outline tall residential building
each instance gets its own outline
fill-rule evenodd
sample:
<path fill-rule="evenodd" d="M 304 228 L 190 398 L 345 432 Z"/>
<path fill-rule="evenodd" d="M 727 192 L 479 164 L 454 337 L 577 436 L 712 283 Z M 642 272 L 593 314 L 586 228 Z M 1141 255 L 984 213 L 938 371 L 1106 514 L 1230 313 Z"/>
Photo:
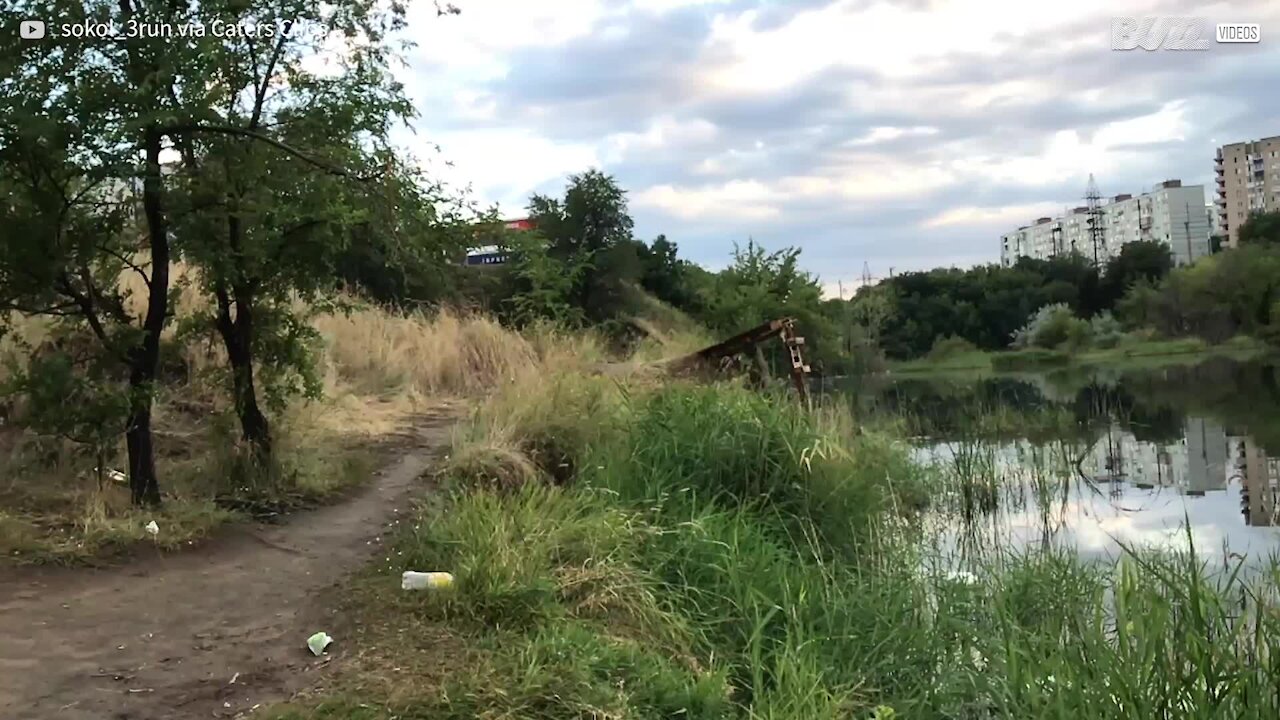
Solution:
<path fill-rule="evenodd" d="M 1087 207 L 1076 207 L 1060 218 L 1042 217 L 1032 224 L 1001 236 L 1001 263 L 1009 267 L 1022 256 L 1045 259 L 1061 254 L 1076 253 L 1100 264 L 1117 255 L 1124 244 L 1140 240 L 1161 242 L 1168 246 L 1177 265 L 1187 264 L 1209 253 L 1210 221 L 1205 209 L 1205 191 L 1202 185 L 1183 186 L 1177 179 L 1160 183 L 1153 191 L 1136 196 L 1128 194 L 1117 195 L 1101 205 L 1100 220 L 1102 227 L 1101 242 L 1096 249 L 1090 233 L 1092 217 Z"/>
<path fill-rule="evenodd" d="M 1251 214 L 1268 211 L 1280 211 L 1280 135 L 1259 140 L 1225 145 L 1219 148 L 1215 158 L 1216 196 L 1219 224 L 1226 237 L 1225 247 L 1237 247 L 1239 228 Z"/>

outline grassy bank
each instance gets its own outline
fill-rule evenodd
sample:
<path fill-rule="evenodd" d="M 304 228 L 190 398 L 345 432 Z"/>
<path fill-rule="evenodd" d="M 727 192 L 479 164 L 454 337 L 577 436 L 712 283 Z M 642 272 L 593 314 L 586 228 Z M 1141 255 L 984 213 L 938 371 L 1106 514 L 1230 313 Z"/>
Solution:
<path fill-rule="evenodd" d="M 1259 587 L 1213 573 L 1187 555 L 1138 553 L 1115 566 L 1091 566 L 1060 552 L 990 556 L 970 574 L 955 575 L 915 519 L 940 481 L 887 432 L 858 428 L 843 408 L 805 412 L 789 397 L 763 397 L 733 385 L 700 387 L 633 377 L 585 377 L 548 371 L 505 387 L 462 428 L 441 478 L 445 489 L 399 534 L 390 553 L 354 583 L 337 646 L 341 670 L 324 690 L 266 714 L 276 718 L 621 718 L 1268 717 L 1280 710 L 1276 578 Z M 457 582 L 448 592 L 414 594 L 399 590 L 399 574 L 405 570 L 450 570 Z"/>
<path fill-rule="evenodd" d="M 316 357 L 324 394 L 316 400 L 296 399 L 272 417 L 278 466 L 270 475 L 244 472 L 246 454 L 226 389 L 225 364 L 218 344 L 195 338 L 180 344 L 172 328 L 165 336 L 164 374 L 155 405 L 155 438 L 164 502 L 160 509 L 132 508 L 122 476 L 93 471 L 98 463 L 82 447 L 61 438 L 38 435 L 14 425 L 0 425 L 0 557 L 14 563 L 87 563 L 142 544 L 173 548 L 194 544 L 218 526 L 249 514 L 277 513 L 335 499 L 366 480 L 386 447 L 394 445 L 419 413 L 478 397 L 548 361 L 579 370 L 603 356 L 590 339 L 568 339 L 550 329 L 521 335 L 502 328 L 490 318 L 446 311 L 432 314 L 398 313 L 356 302 L 351 311 L 313 316 L 310 321 L 322 338 Z M 22 363 L 52 328 L 45 322 L 29 319 L 19 324 L 18 337 L 7 337 L 1 350 L 9 363 Z M 201 298 L 189 292 L 177 304 L 180 317 L 200 310 Z M 105 471 L 124 467 L 123 441 L 106 457 Z M 154 519 L 162 532 L 152 537 L 144 528 Z"/>
<path fill-rule="evenodd" d="M 1150 368 L 1199 362 L 1210 357 L 1227 357 L 1237 359 L 1249 359 L 1275 351 L 1265 343 L 1252 338 L 1241 336 L 1219 344 L 1210 344 L 1196 338 L 1158 339 L 1144 339 L 1130 338 L 1111 348 L 1091 348 L 1074 351 L 1038 349 L 987 351 L 969 349 L 906 361 L 893 363 L 889 370 L 899 374 L 981 374 L 1049 368 L 1054 367 L 1103 365 L 1120 368 Z"/>

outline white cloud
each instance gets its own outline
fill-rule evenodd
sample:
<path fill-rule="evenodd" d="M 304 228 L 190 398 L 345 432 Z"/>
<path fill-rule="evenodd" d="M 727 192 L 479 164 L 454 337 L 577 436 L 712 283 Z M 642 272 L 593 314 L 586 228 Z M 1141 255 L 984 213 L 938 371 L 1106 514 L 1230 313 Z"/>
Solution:
<path fill-rule="evenodd" d="M 697 188 L 680 188 L 667 184 L 654 186 L 633 194 L 631 200 L 634 206 L 658 209 L 676 217 L 687 220 L 763 220 L 778 217 L 782 212 L 776 204 L 778 197 L 770 188 L 760 182 L 735 180 L 724 184 Z"/>
<path fill-rule="evenodd" d="M 846 145 L 854 147 L 872 145 L 905 137 L 934 135 L 938 133 L 938 128 L 926 126 L 900 127 L 881 126 L 872 128 L 866 135 L 850 141 Z"/>
<path fill-rule="evenodd" d="M 938 167 L 900 163 L 888 158 L 869 158 L 857 166 L 823 175 L 799 175 L 785 176 L 765 182 L 757 180 L 738 180 L 698 186 L 675 186 L 665 183 L 634 194 L 636 205 L 658 209 L 679 218 L 704 220 L 733 218 L 766 219 L 784 217 L 788 204 L 840 200 L 854 202 L 883 200 L 921 194 L 944 187 L 954 181 L 953 175 Z"/>
<path fill-rule="evenodd" d="M 1186 129 L 1185 104 L 1178 100 L 1167 104 L 1155 113 L 1104 125 L 1088 140 L 1077 130 L 1062 130 L 1053 134 L 1040 152 L 1020 155 L 979 153 L 963 146 L 953 147 L 948 150 L 958 158 L 953 165 L 957 171 L 983 181 L 1029 186 L 1048 185 L 1094 173 L 1106 174 L 1123 169 L 1131 172 L 1144 165 L 1156 166 L 1163 158 L 1148 154 L 1140 157 L 1135 146 L 1183 139 Z"/>
<path fill-rule="evenodd" d="M 525 47 L 554 47 L 592 32 L 598 22 L 610 13 L 603 0 L 557 0 L 553 2 L 529 2 L 525 0 L 478 0 L 465 3 L 461 15 L 437 17 L 434 5 L 424 2 L 411 4 L 408 21 L 413 30 L 412 36 L 417 45 L 416 58 L 453 67 L 505 65 L 504 55 L 514 49 Z"/>
<path fill-rule="evenodd" d="M 684 250 L 718 258 L 718 238 L 754 225 L 788 243 L 793 222 L 813 226 L 813 216 L 840 218 L 840 230 L 805 234 L 803 241 L 832 277 L 856 276 L 864 255 L 888 264 L 966 263 L 991 257 L 994 231 L 1060 212 L 1063 189 L 1080 187 L 1093 172 L 1106 192 L 1133 192 L 1168 176 L 1211 183 L 1209 128 L 1224 142 L 1274 132 L 1259 116 L 1272 116 L 1275 102 L 1229 84 L 1206 91 L 1204 77 L 1258 76 L 1257 67 L 1273 67 L 1280 56 L 1268 46 L 1214 47 L 1191 64 L 1183 57 L 1112 53 L 1106 47 L 1111 15 L 1168 14 L 1170 0 L 1081 0 L 1058 5 L 1022 0 L 936 0 L 927 3 L 851 0 L 763 10 L 786 15 L 780 22 L 761 23 L 761 14 L 728 0 L 568 0 L 548 4 L 515 0 L 468 0 L 458 17 L 436 18 L 430 3 L 412 4 L 410 30 L 419 47 L 401 78 L 424 116 L 418 126 L 456 165 L 447 178 L 473 184 L 482 198 L 520 207 L 531 193 L 594 165 L 616 173 L 639 210 L 640 234 L 698 234 L 702 245 L 683 244 Z M 610 68 L 592 65 L 585 79 L 607 90 L 611 104 L 566 93 L 582 69 L 582 57 L 613 59 L 641 39 L 654 44 L 643 73 L 621 72 L 610 87 Z M 1280 21 L 1280 6 L 1271 0 L 1209 1 L 1194 12 L 1225 20 Z M 1089 66 L 1075 76 L 1041 71 L 1058 56 L 1094 47 L 1108 67 Z M 849 70 L 842 85 L 818 88 L 813 81 L 833 69 Z M 709 35 L 699 48 L 699 18 L 708 18 Z M 473 128 L 436 135 L 430 127 L 439 118 L 443 128 Z M 519 78 L 519 97 L 499 94 Z M 934 237 L 933 245 L 896 239 Z M 679 79 L 657 86 L 651 76 Z"/>
<path fill-rule="evenodd" d="M 657 13 L 665 13 L 677 9 L 692 7 L 728 4 L 732 0 L 634 0 L 633 6 L 642 11 Z"/>
<path fill-rule="evenodd" d="M 730 58 L 708 69 L 705 79 L 716 88 L 760 93 L 778 90 L 832 66 L 867 69 L 890 78 L 905 78 L 929 72 L 937 61 L 953 53 L 977 53 L 994 56 L 1022 37 L 1043 37 L 1047 43 L 1065 41 L 1058 27 L 1096 17 L 1100 50 L 1112 16 L 1118 11 L 1116 0 L 1082 0 L 1061 4 L 1009 0 L 985 0 L 980 7 L 970 0 L 944 0 L 913 6 L 881 2 L 867 8 L 857 0 L 846 0 L 795 14 L 786 24 L 765 30 L 754 28 L 759 14 L 751 10 L 735 17 L 718 17 L 713 27 L 712 44 L 718 54 Z M 1155 0 L 1139 0 L 1130 5 L 1150 6 Z"/>
<path fill-rule="evenodd" d="M 685 146 L 709 143 L 715 139 L 718 131 L 715 125 L 703 119 L 696 119 L 685 121 L 678 120 L 668 115 L 656 117 L 644 132 L 634 132 L 618 133 L 607 136 L 603 139 L 604 155 L 608 161 L 618 161 L 632 154 L 668 151 Z"/>
<path fill-rule="evenodd" d="M 480 201 L 500 203 L 507 214 L 518 213 L 526 204 L 531 191 L 546 183 L 600 164 L 599 156 L 591 144 L 554 142 L 526 130 L 490 130 L 446 133 L 432 139 L 439 143 L 443 156 L 455 166 L 442 172 L 443 179 L 455 185 L 473 184 L 480 195 Z"/>
<path fill-rule="evenodd" d="M 921 222 L 921 227 L 930 229 L 943 227 L 964 226 L 984 226 L 1001 227 L 1026 224 L 1039 217 L 1060 215 L 1064 209 L 1063 205 L 1051 203 L 1035 203 L 994 207 L 963 206 L 950 208 L 930 217 Z"/>

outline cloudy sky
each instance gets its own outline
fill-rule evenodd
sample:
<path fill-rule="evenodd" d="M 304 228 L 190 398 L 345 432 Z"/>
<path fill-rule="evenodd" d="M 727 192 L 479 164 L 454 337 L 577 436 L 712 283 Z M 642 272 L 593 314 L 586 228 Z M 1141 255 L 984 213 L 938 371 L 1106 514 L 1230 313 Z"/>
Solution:
<path fill-rule="evenodd" d="M 559 193 L 566 175 L 594 166 L 614 175 L 628 191 L 638 236 L 649 239 L 662 232 L 679 244 L 683 256 L 713 268 L 724 266 L 734 244 L 752 237 L 769 248 L 799 245 L 805 266 L 831 285 L 856 280 L 867 262 L 874 277 L 904 270 L 995 261 L 999 233 L 1079 203 L 1091 172 L 1105 194 L 1140 191 L 1168 177 L 1211 187 L 1213 150 L 1220 143 L 1280 134 L 1280 0 L 542 0 L 456 0 L 462 15 L 437 19 L 430 3 L 416 3 L 410 27 L 417 44 L 403 78 L 422 115 L 408 144 L 419 152 L 438 142 L 454 182 L 469 183 L 480 200 L 499 203 L 506 216 L 520 216 L 531 192 Z M 1203 16 L 1211 22 L 1260 22 L 1263 42 L 1255 45 L 1219 45 L 1200 52 L 1110 50 L 1112 16 Z"/>

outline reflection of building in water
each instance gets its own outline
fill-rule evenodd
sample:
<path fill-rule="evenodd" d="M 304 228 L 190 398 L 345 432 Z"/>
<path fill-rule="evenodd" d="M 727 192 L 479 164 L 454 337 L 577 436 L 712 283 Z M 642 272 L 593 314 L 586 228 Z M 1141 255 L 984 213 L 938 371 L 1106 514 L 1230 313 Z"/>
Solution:
<path fill-rule="evenodd" d="M 1270 526 L 1276 524 L 1277 516 L 1277 500 L 1280 495 L 1280 458 L 1272 457 L 1251 438 L 1247 437 L 1241 443 L 1241 457 L 1240 469 L 1242 473 L 1241 504 L 1246 523 L 1251 526 Z"/>
<path fill-rule="evenodd" d="M 1202 495 L 1209 491 L 1225 489 L 1228 452 L 1226 435 L 1222 426 L 1203 418 L 1188 418 L 1184 427 L 1184 437 L 1180 442 L 1164 444 L 1138 441 L 1130 434 L 1114 427 L 1098 443 L 1089 461 L 1093 467 L 1095 479 L 1123 480 L 1140 488 L 1168 487 L 1190 495 Z"/>
<path fill-rule="evenodd" d="M 1188 494 L 1203 494 L 1207 491 L 1224 489 L 1226 483 L 1228 455 L 1228 446 L 1225 431 L 1222 426 L 1204 418 L 1188 418 L 1186 422 L 1187 470 L 1187 479 L 1183 490 Z"/>

